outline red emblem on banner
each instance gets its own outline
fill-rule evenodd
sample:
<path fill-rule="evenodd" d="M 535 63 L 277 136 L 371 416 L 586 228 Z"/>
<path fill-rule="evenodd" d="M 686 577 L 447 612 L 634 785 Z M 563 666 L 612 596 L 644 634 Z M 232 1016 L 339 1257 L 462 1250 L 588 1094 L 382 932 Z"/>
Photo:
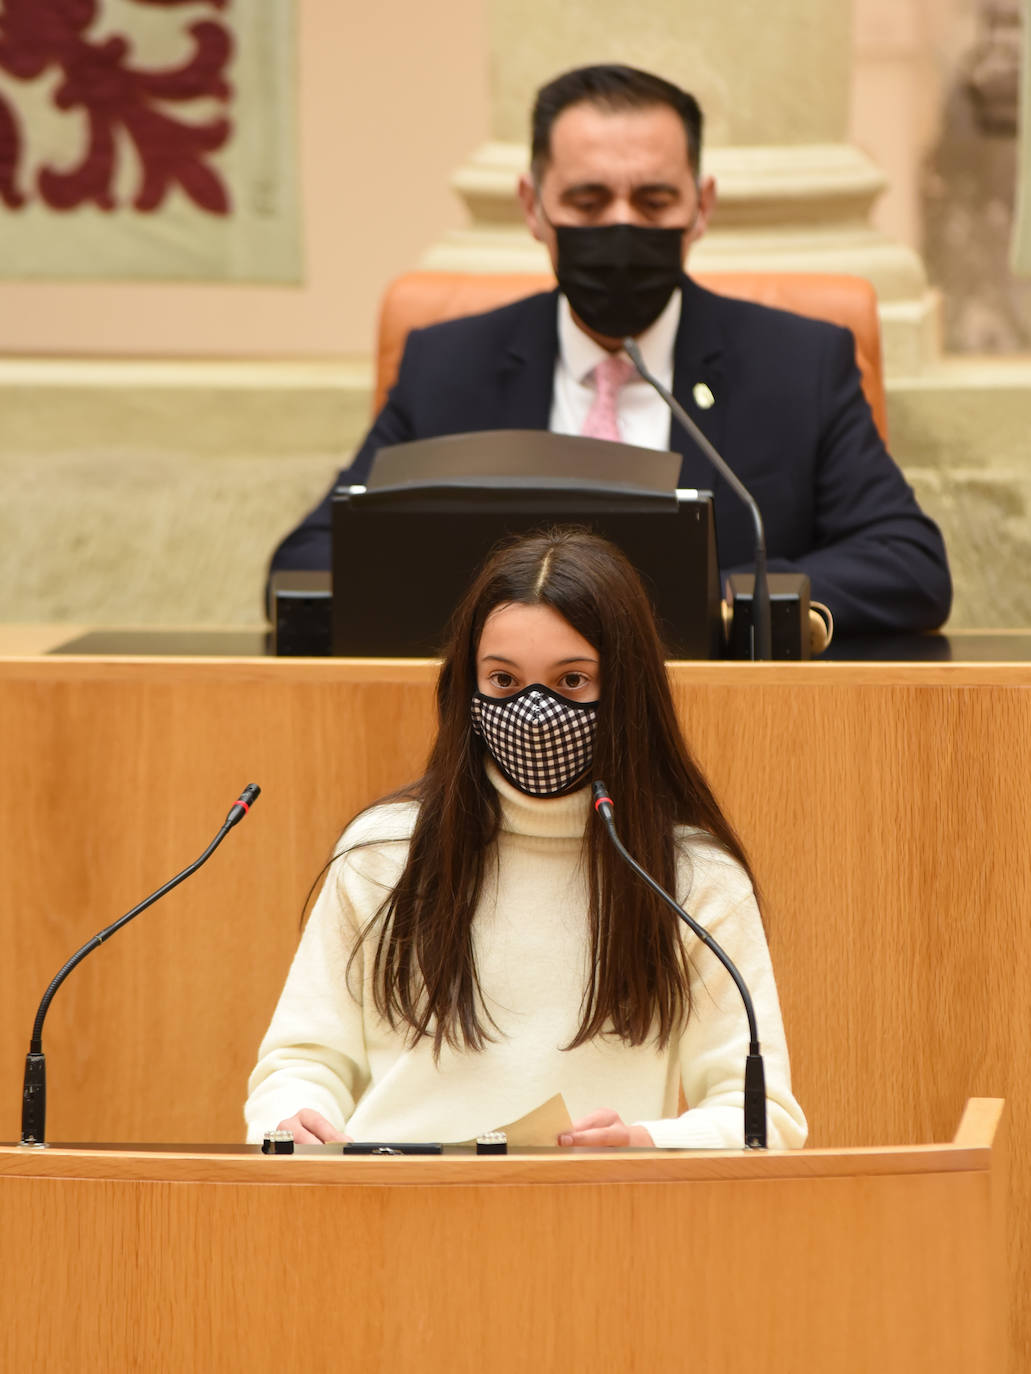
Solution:
<path fill-rule="evenodd" d="M 52 71 L 61 73 L 52 98 L 56 107 L 84 120 L 86 151 L 76 166 L 26 168 L 25 138 L 16 108 L 0 94 L 0 201 L 15 210 L 35 196 L 59 212 L 91 203 L 106 211 L 117 209 L 116 174 L 120 141 L 129 138 L 139 158 L 143 178 L 130 203 L 138 211 L 156 211 L 176 184 L 201 210 L 221 216 L 230 213 L 230 196 L 224 181 L 206 159 L 228 142 L 232 125 L 225 115 L 199 124 L 175 117 L 167 108 L 203 99 L 229 103 L 231 90 L 223 75 L 233 51 L 229 28 L 213 19 L 194 22 L 184 30 L 193 41 L 193 53 L 179 66 L 161 70 L 144 70 L 134 65 L 131 38 L 117 32 L 92 41 L 87 34 L 102 16 L 103 0 L 4 0 L 0 7 L 0 70 L 19 81 L 32 81 Z M 131 0 L 141 6 L 170 9 L 199 0 Z M 213 9 L 225 9 L 229 0 L 203 0 Z"/>

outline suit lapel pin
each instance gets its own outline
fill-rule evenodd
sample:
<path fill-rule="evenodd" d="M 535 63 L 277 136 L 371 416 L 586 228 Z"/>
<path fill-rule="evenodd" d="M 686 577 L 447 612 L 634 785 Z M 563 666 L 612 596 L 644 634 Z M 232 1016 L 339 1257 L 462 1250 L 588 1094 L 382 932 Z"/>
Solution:
<path fill-rule="evenodd" d="M 692 393 L 693 399 L 696 407 L 702 410 L 709 410 L 715 403 L 715 398 L 712 391 L 706 383 L 699 382 L 694 385 Z"/>

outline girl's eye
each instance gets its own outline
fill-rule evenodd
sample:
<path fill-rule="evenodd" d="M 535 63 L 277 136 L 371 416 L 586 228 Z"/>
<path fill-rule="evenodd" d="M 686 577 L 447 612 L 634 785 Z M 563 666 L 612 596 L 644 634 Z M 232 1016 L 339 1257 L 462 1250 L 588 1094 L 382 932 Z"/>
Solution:
<path fill-rule="evenodd" d="M 574 691 L 585 685 L 587 679 L 586 674 L 579 672 L 571 672 L 563 676 L 562 684 L 568 691 Z"/>
<path fill-rule="evenodd" d="M 493 686 L 500 690 L 508 691 L 515 686 L 515 679 L 510 673 L 498 670 L 490 674 L 489 680 Z"/>

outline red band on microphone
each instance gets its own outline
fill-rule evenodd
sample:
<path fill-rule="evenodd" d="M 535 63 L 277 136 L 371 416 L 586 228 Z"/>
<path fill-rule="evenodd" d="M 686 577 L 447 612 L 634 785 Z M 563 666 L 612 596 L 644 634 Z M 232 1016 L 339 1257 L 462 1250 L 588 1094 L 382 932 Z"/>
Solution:
<path fill-rule="evenodd" d="M 611 797 L 604 795 L 597 798 L 594 803 L 594 809 L 597 811 L 602 804 L 607 802 L 610 805 L 614 807 Z"/>
<path fill-rule="evenodd" d="M 250 808 L 249 804 L 241 799 L 237 799 L 237 801 L 233 804 L 244 808 L 245 813 L 249 813 Z"/>

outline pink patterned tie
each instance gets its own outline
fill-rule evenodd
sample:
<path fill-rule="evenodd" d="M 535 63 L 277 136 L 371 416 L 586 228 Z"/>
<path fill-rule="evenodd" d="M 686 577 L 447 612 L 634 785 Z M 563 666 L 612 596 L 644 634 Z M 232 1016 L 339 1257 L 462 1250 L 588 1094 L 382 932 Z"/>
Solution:
<path fill-rule="evenodd" d="M 593 370 L 595 385 L 595 395 L 581 431 L 582 436 L 619 442 L 621 437 L 618 420 L 617 401 L 620 390 L 635 373 L 633 365 L 626 357 L 620 354 L 606 356 Z"/>

